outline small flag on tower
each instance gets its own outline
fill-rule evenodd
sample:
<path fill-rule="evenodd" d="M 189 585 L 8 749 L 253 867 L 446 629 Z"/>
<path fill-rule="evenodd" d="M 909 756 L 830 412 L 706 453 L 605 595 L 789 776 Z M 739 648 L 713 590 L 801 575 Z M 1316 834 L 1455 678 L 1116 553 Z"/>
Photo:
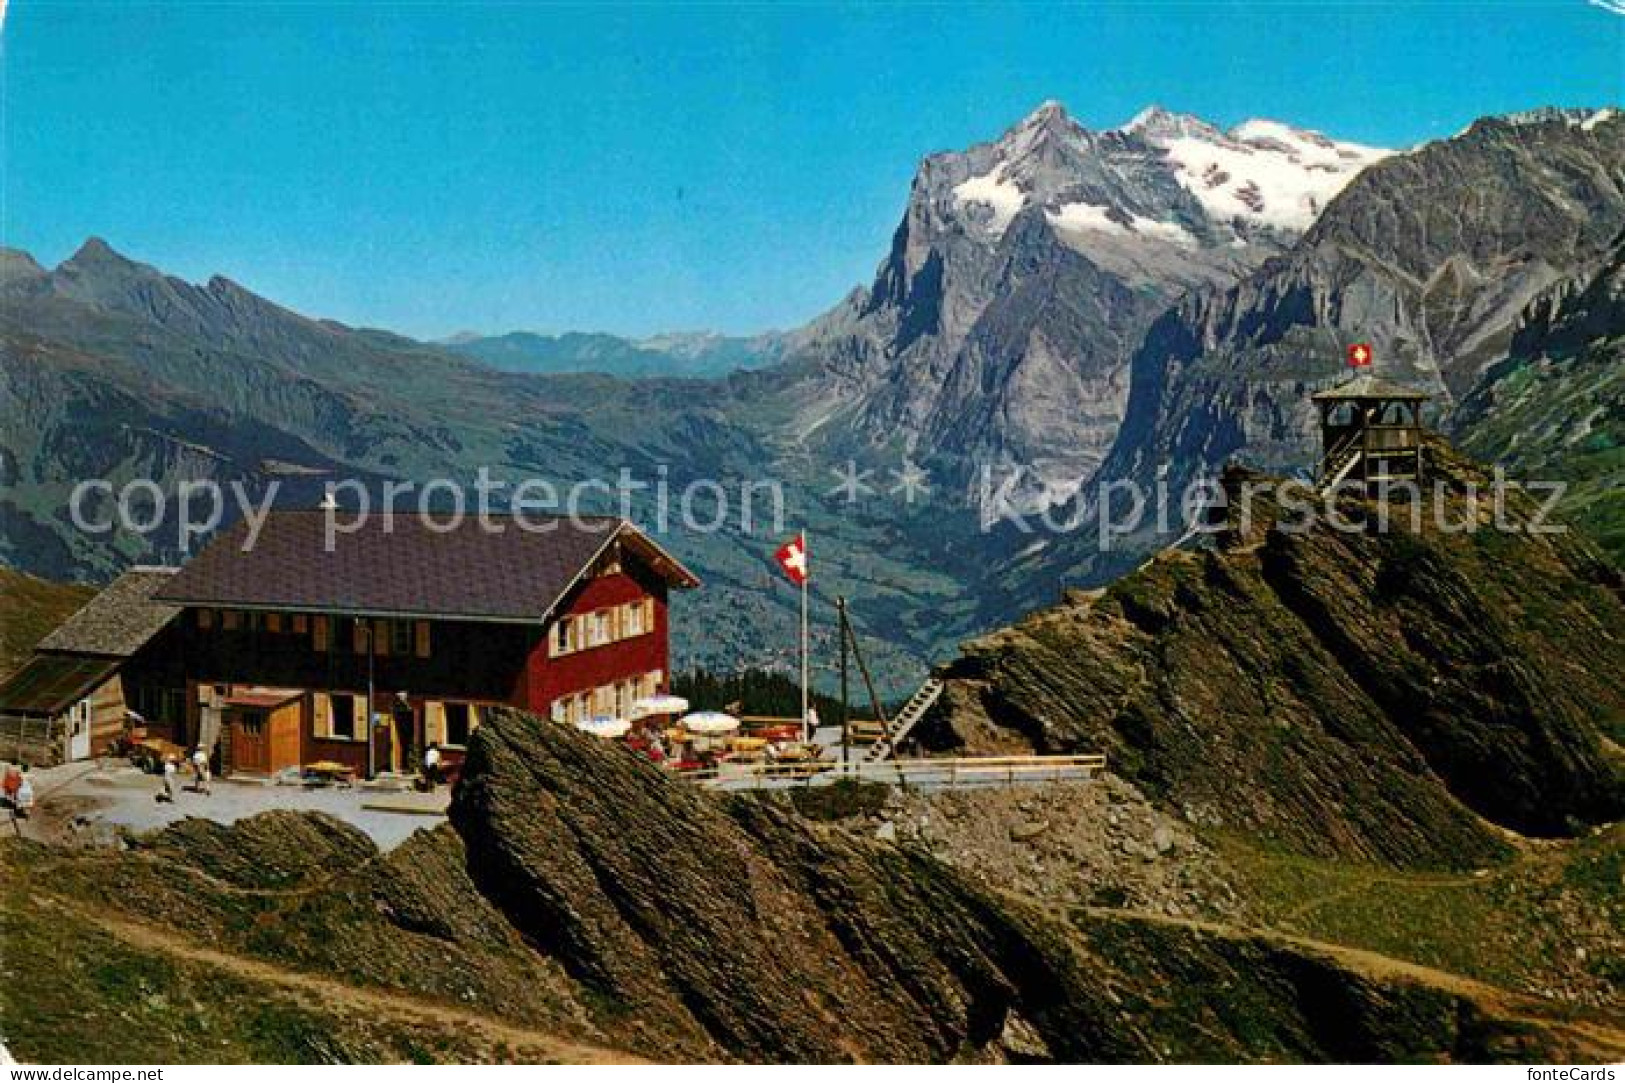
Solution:
<path fill-rule="evenodd" d="M 810 577 L 810 571 L 804 536 L 800 534 L 783 545 L 775 552 L 775 558 L 788 577 L 798 586 L 806 583 Z"/>
<path fill-rule="evenodd" d="M 1347 350 L 1347 362 L 1350 367 L 1357 368 L 1371 366 L 1373 359 L 1373 353 L 1371 347 L 1368 343 L 1356 343 L 1349 346 Z"/>

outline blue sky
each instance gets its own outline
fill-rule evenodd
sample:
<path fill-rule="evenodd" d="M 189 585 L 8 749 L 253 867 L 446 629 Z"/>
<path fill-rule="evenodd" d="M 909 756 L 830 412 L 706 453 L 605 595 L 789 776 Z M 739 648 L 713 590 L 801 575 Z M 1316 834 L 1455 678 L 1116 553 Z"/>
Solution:
<path fill-rule="evenodd" d="M 533 4 L 86 4 L 13 0 L 4 22 L 0 238 L 51 265 L 96 234 L 126 253 L 193 280 L 219 272 L 303 312 L 430 337 L 462 329 L 751 330 L 801 323 L 871 276 L 897 222 L 919 157 L 993 137 L 1045 98 L 1059 98 L 1088 126 L 1116 126 L 1152 100 L 1226 125 L 1259 115 L 1391 147 L 1452 134 L 1476 116 L 1545 104 L 1608 105 L 1625 99 L 1625 19 L 1585 0 L 1529 4 L 1213 4 L 579 7 Z"/>

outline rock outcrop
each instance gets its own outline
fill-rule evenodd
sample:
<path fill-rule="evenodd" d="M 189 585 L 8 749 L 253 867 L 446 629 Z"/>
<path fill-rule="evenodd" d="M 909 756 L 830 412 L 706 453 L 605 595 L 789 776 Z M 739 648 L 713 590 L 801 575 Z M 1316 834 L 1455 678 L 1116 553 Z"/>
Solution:
<path fill-rule="evenodd" d="M 1309 527 L 1301 511 L 1284 512 L 1282 482 L 1236 469 L 1225 474 L 1226 517 L 1210 549 L 1166 552 L 1099 594 L 1081 594 L 971 644 L 947 670 L 954 712 L 921 737 L 942 747 L 978 742 L 984 732 L 1018 733 L 1041 751 L 1104 751 L 1113 769 L 1194 823 L 1239 830 L 1303 852 L 1416 865 L 1465 866 L 1491 858 L 1505 845 L 1495 825 L 1528 835 L 1564 835 L 1620 816 L 1625 797 L 1601 729 L 1625 713 L 1625 604 L 1619 573 L 1578 534 L 1537 534 L 1535 502 L 1519 491 L 1505 493 L 1505 526 L 1495 525 L 1490 478 L 1440 442 L 1429 453 L 1440 488 L 1420 502 L 1415 530 L 1407 504 L 1344 495 L 1332 506 L 1353 529 L 1336 529 L 1323 514 Z"/>

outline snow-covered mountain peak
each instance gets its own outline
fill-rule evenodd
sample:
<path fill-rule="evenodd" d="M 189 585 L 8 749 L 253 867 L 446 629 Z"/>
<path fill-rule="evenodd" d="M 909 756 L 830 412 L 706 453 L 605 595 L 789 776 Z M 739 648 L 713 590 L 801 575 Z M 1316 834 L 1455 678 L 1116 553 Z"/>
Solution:
<path fill-rule="evenodd" d="M 1365 167 L 1388 156 L 1392 151 L 1332 139 L 1320 133 L 1271 120 L 1253 118 L 1223 133 L 1208 125 L 1205 132 L 1188 127 L 1172 134 L 1166 126 L 1146 125 L 1137 134 L 1164 151 L 1181 185 L 1194 195 L 1210 218 L 1220 222 L 1239 221 L 1291 232 L 1307 230 L 1327 204 Z"/>
<path fill-rule="evenodd" d="M 1047 101 L 993 142 L 978 145 L 961 154 L 939 155 L 950 197 L 944 210 L 973 235 L 998 238 L 1026 207 L 1042 207 L 1069 242 L 1083 243 L 1092 234 L 1109 233 L 1192 246 L 1253 244 L 1264 232 L 1285 240 L 1309 227 L 1334 196 L 1364 168 L 1391 152 L 1336 139 L 1269 119 L 1251 119 L 1225 131 L 1198 116 L 1151 105 L 1120 128 L 1097 134 L 1079 125 L 1058 101 Z"/>
<path fill-rule="evenodd" d="M 1186 137 L 1190 138 L 1218 140 L 1223 138 L 1222 132 L 1209 123 L 1196 115 L 1171 111 L 1159 105 L 1153 104 L 1144 109 L 1126 124 L 1116 130 L 1121 133 L 1139 136 L 1148 141 Z"/>

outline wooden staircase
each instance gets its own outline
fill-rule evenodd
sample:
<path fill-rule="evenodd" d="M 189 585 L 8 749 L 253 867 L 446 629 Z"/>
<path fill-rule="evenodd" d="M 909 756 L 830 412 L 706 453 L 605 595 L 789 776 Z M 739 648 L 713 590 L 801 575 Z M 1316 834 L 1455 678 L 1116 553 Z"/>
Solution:
<path fill-rule="evenodd" d="M 866 749 L 862 762 L 880 762 L 890 757 L 898 746 L 941 696 L 945 687 L 942 681 L 929 677 L 895 716 L 886 722 L 883 735 Z"/>
<path fill-rule="evenodd" d="M 1341 484 L 1364 459 L 1363 444 L 1357 435 L 1330 452 L 1324 461 L 1319 489 L 1323 493 Z"/>

